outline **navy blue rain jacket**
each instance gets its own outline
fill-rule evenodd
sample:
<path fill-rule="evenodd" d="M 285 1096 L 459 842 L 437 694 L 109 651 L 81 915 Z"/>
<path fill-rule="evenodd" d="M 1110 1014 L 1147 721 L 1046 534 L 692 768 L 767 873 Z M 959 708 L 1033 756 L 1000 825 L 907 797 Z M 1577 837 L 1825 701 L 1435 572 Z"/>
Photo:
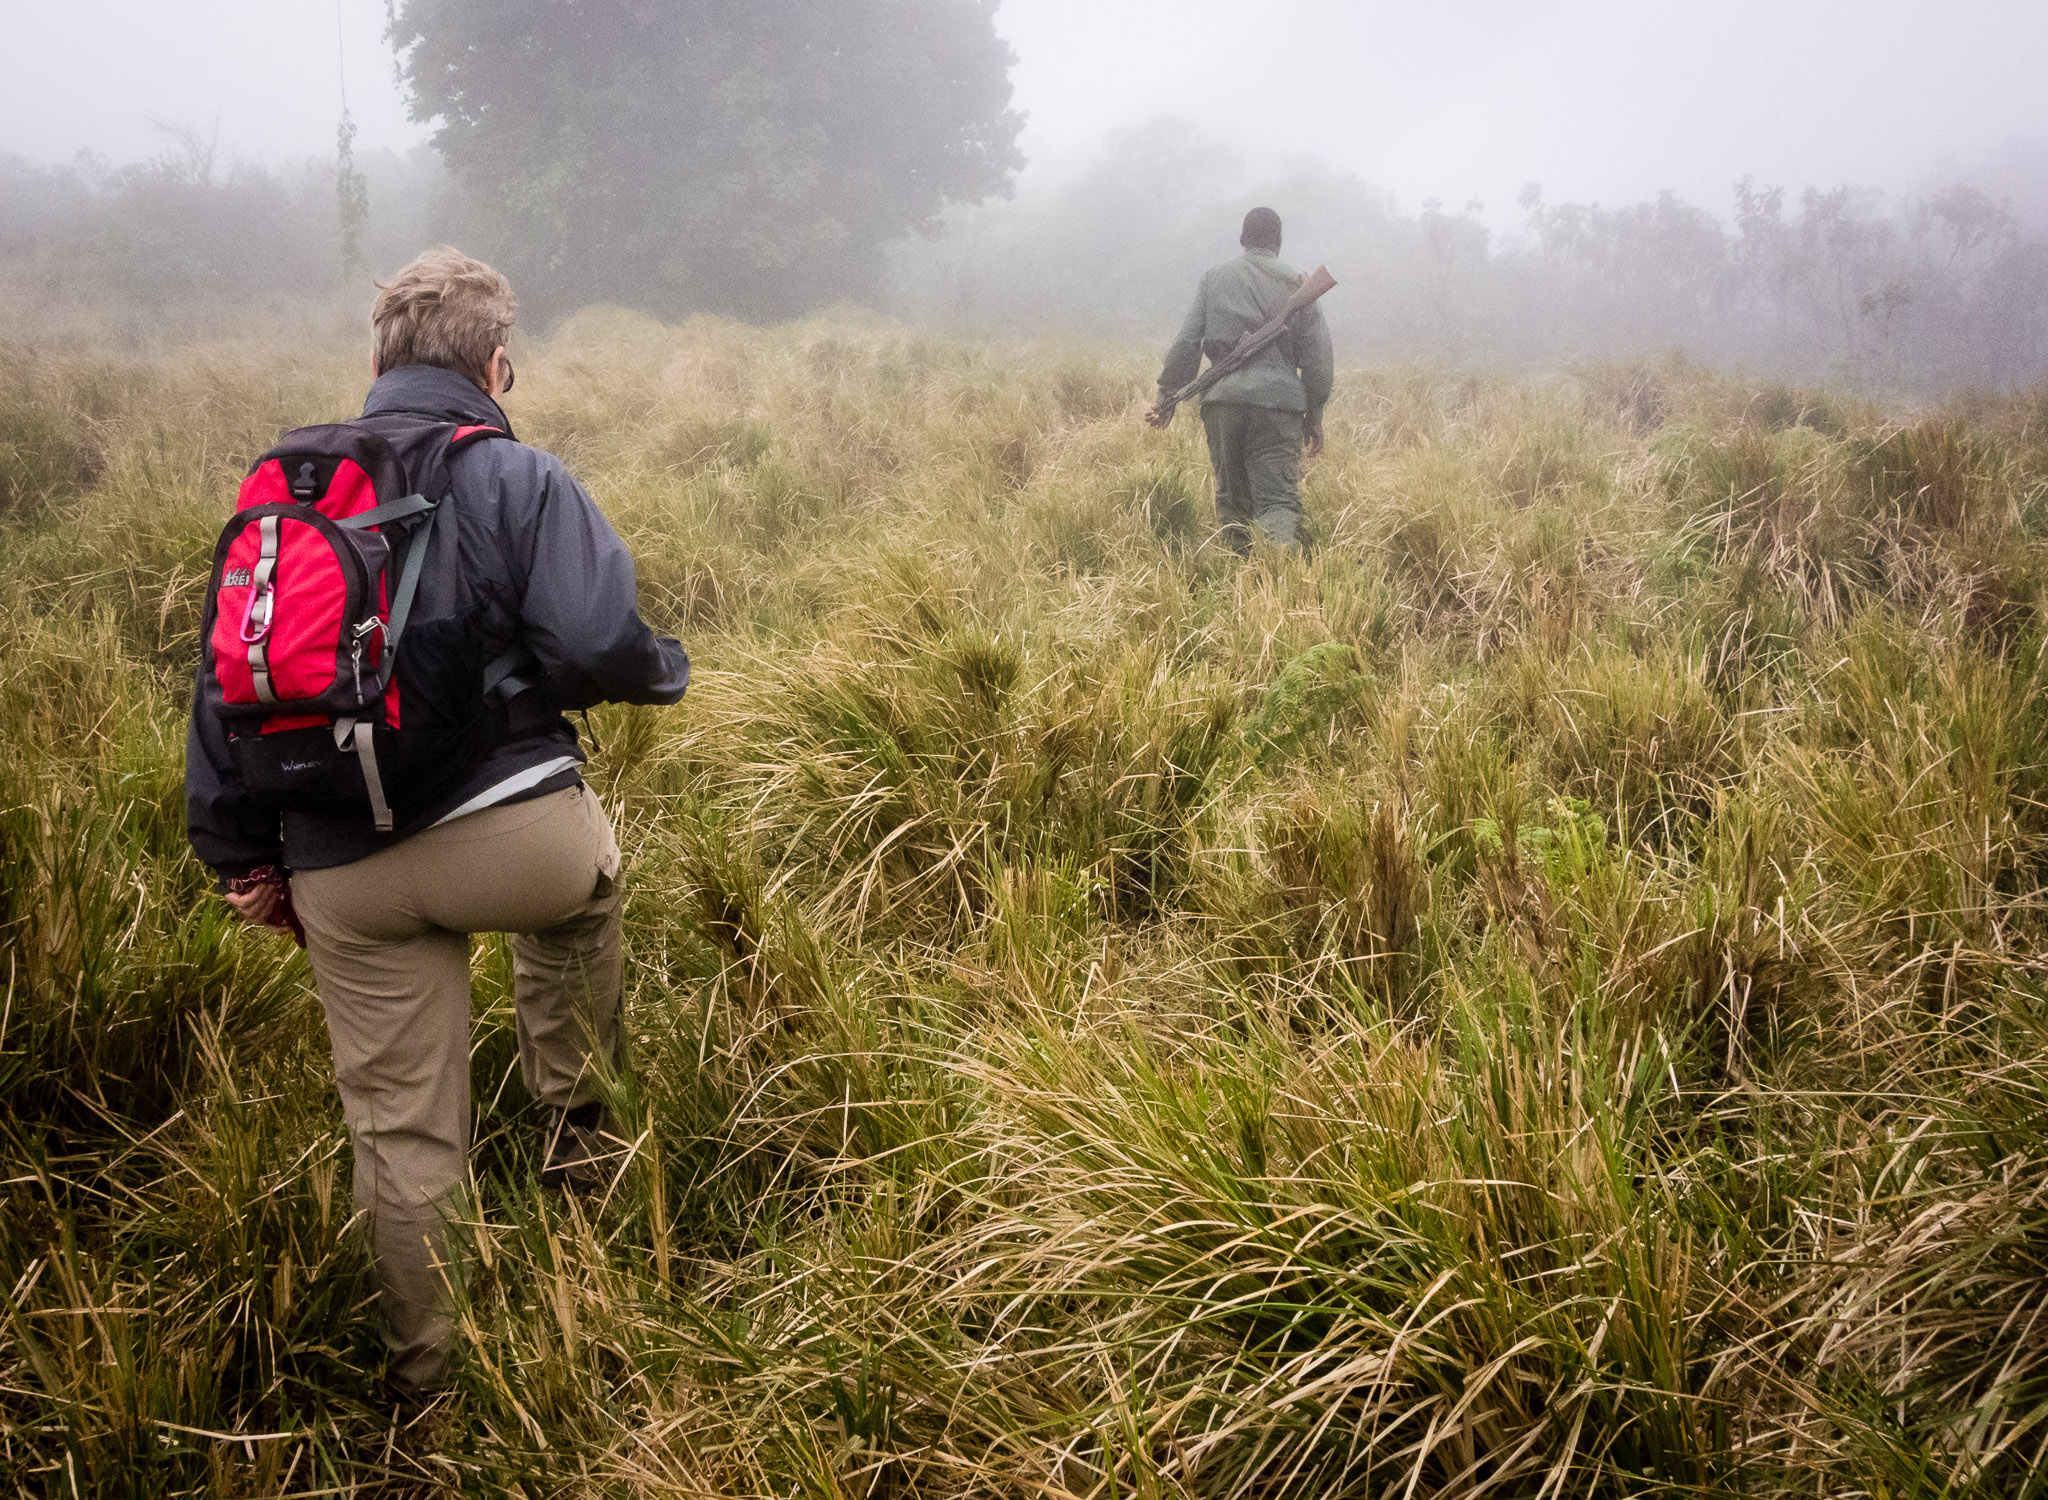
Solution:
<path fill-rule="evenodd" d="M 588 495 L 554 456 L 513 441 L 494 439 L 462 447 L 450 460 L 451 496 L 432 535 L 432 548 L 459 547 L 459 568 L 429 553 L 408 640 L 445 628 L 477 633 L 490 658 L 523 644 L 539 667 L 520 672 L 536 684 L 505 707 L 500 737 L 450 792 L 403 820 L 393 832 L 379 835 L 367 814 L 287 812 L 281 819 L 255 808 L 239 783 L 222 725 L 195 689 L 186 771 L 188 835 L 196 854 L 225 880 L 267 864 L 303 871 L 349 864 L 404 839 L 478 796 L 555 761 L 585 759 L 565 713 L 605 702 L 668 704 L 683 697 L 690 665 L 678 641 L 653 633 L 637 613 L 635 571 L 630 552 Z M 512 431 L 502 409 L 465 377 L 447 369 L 412 365 L 387 372 L 374 381 L 362 414 L 398 413 Z M 579 784 L 577 765 L 568 765 L 499 800 L 526 800 Z"/>

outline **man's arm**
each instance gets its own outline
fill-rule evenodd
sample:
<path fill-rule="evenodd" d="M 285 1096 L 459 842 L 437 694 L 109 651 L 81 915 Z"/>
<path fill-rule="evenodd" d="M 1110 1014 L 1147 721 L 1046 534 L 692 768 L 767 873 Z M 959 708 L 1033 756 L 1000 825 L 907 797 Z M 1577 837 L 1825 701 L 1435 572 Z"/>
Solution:
<path fill-rule="evenodd" d="M 1334 359 L 1332 338 L 1321 307 L 1309 308 L 1297 347 L 1301 350 L 1300 370 L 1310 423 L 1320 425 L 1323 410 L 1331 394 L 1334 381 Z"/>
<path fill-rule="evenodd" d="M 1331 394 L 1334 382 L 1334 358 L 1332 338 L 1320 306 L 1314 306 L 1309 309 L 1295 346 L 1301 351 L 1299 368 L 1307 407 L 1304 428 L 1311 456 L 1320 452 L 1323 444 L 1323 412 Z"/>
<path fill-rule="evenodd" d="M 677 640 L 655 634 L 638 616 L 634 562 L 621 539 L 587 494 L 559 464 L 537 454 L 539 491 L 535 505 L 526 517 L 525 584 L 519 613 L 525 643 L 540 663 L 544 698 L 559 710 L 576 710 L 604 702 L 667 704 L 681 699 L 689 681 L 689 661 Z"/>

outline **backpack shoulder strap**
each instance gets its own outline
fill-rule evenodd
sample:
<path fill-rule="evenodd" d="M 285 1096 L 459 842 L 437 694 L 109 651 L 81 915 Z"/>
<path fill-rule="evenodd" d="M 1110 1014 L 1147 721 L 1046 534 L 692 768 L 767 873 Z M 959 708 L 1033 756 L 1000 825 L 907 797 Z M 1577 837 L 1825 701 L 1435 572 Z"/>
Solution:
<path fill-rule="evenodd" d="M 482 678 L 482 690 L 487 697 L 495 695 L 509 701 L 530 688 L 532 684 L 519 675 L 538 665 L 538 661 L 527 647 L 520 643 L 486 665 Z M 476 443 L 493 439 L 516 440 L 509 430 L 485 424 L 457 425 L 449 434 L 444 458 Z"/>
<path fill-rule="evenodd" d="M 510 430 L 488 424 L 461 424 L 400 417 L 358 419 L 376 425 L 391 439 L 414 494 L 388 508 L 384 519 L 399 520 L 424 514 L 425 522 L 415 527 L 393 599 L 390 627 L 393 648 L 407 619 L 432 528 L 452 491 L 448 463 L 455 454 L 475 444 L 496 439 L 516 441 Z M 509 701 L 533 685 L 521 675 L 539 664 L 529 649 L 519 644 L 486 665 L 482 681 L 483 692 Z M 386 660 L 395 661 L 395 650 Z"/>

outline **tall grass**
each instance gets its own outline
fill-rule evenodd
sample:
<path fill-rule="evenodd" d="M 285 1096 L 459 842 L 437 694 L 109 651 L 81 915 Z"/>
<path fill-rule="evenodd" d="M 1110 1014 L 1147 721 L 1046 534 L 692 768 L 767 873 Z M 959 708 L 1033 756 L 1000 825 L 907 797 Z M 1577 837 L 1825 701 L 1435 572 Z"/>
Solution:
<path fill-rule="evenodd" d="M 2048 709 L 2042 706 L 2048 443 L 2037 399 L 1908 414 L 1658 367 L 1529 379 L 1405 370 L 1348 373 L 1308 483 L 1315 551 L 1240 565 L 1213 545 L 1198 434 L 1139 427 L 1142 357 L 1069 345 L 963 343 L 845 314 L 769 332 L 587 312 L 530 352 L 513 420 L 573 463 L 638 553 L 644 612 L 691 646 L 699 682 L 680 710 L 602 709 L 592 773 L 630 848 L 630 1068 L 613 1101 L 637 1149 L 608 1195 L 567 1204 L 538 1193 L 534 1110 L 517 1082 L 505 945 L 479 941 L 474 1068 L 479 1105 L 456 1393 L 405 1423 L 380 1401 L 374 1313 L 346 1206 L 347 1153 L 307 970 L 273 935 L 232 926 L 183 848 L 178 759 L 203 557 L 240 467 L 284 426 L 348 414 L 360 351 L 227 343 L 143 360 L 48 346 L 0 362 L 0 984 L 1 1477 L 19 1494 L 1022 1495 L 2048 1495 Z"/>

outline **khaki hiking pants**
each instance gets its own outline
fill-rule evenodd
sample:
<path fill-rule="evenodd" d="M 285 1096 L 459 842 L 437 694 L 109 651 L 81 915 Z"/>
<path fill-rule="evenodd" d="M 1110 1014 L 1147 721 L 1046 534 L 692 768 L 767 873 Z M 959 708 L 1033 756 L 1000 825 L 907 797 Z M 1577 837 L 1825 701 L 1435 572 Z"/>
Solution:
<path fill-rule="evenodd" d="M 471 1126 L 469 934 L 512 932 L 518 1056 L 526 1086 L 545 1105 L 564 1109 L 596 1098 L 595 1059 L 617 1062 L 621 981 L 619 854 L 609 820 L 594 793 L 580 786 L 524 802 L 485 808 L 346 866 L 296 873 L 291 886 L 329 1028 L 338 1083 L 354 1151 L 354 1206 L 368 1220 L 393 1380 L 416 1389 L 432 1388 L 445 1376 L 452 1337 L 445 1250 L 445 1218 L 465 1181 Z"/>
<path fill-rule="evenodd" d="M 1215 477 L 1218 520 L 1225 544 L 1240 555 L 1249 553 L 1252 526 L 1275 545 L 1289 548 L 1298 544 L 1302 511 L 1299 486 L 1304 430 L 1302 413 L 1236 403 L 1204 402 L 1201 411 Z"/>

